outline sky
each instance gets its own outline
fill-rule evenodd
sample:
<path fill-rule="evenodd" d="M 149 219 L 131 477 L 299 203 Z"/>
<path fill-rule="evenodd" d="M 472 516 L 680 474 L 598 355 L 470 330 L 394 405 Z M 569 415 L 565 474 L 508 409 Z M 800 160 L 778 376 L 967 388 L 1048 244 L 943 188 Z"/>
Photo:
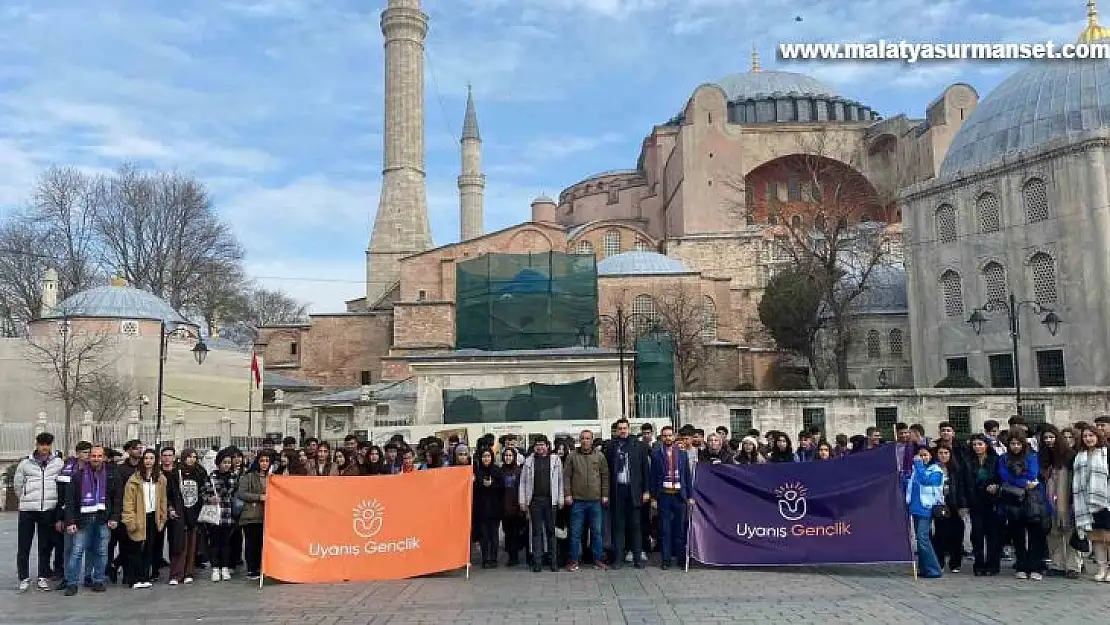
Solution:
<path fill-rule="evenodd" d="M 194 174 L 209 187 L 215 207 L 244 243 L 248 272 L 264 286 L 282 289 L 322 312 L 343 311 L 343 301 L 363 295 L 366 247 L 378 198 L 382 153 L 383 59 L 379 15 L 387 0 L 4 0 L 0 10 L 0 214 L 26 203 L 38 172 L 52 165 L 70 165 L 91 171 L 107 171 L 124 162 Z M 752 45 L 760 50 L 762 68 L 804 72 L 888 117 L 901 113 L 918 118 L 949 83 L 966 81 L 984 95 L 1021 64 L 969 62 L 907 65 L 900 62 L 783 64 L 774 57 L 777 43 L 894 40 L 952 42 L 1073 42 L 1085 23 L 1085 0 L 522 0 L 422 0 L 430 21 L 425 72 L 428 202 L 435 244 L 458 240 L 458 144 L 468 83 L 473 86 L 484 145 L 487 232 L 529 219 L 532 197 L 552 195 L 596 172 L 634 167 L 642 138 L 681 110 L 697 85 L 750 69 Z"/>

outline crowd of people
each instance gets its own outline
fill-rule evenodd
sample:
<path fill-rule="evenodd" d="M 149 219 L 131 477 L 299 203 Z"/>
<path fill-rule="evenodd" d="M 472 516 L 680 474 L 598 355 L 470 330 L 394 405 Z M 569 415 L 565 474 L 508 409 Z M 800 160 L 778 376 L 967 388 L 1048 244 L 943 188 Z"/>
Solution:
<path fill-rule="evenodd" d="M 164 579 L 169 585 L 192 584 L 199 570 L 209 569 L 212 582 L 227 582 L 240 567 L 248 580 L 260 578 L 267 483 L 269 475 L 353 476 L 398 474 L 464 465 L 474 470 L 472 536 L 483 568 L 528 565 L 533 570 L 617 569 L 626 564 L 642 569 L 656 550 L 660 568 L 685 567 L 688 514 L 693 504 L 693 482 L 697 465 L 833 461 L 887 444 L 893 449 L 912 525 L 916 555 L 922 577 L 940 577 L 945 567 L 957 574 L 970 554 L 975 576 L 999 575 L 1003 559 L 1013 559 L 1017 578 L 1039 580 L 1046 574 L 1078 579 L 1088 552 L 1098 564 L 1097 581 L 1110 582 L 1110 510 L 1106 442 L 1110 432 L 1110 416 L 1064 428 L 1042 423 L 1032 430 L 1019 416 L 1011 418 L 1004 433 L 996 421 L 986 421 L 983 432 L 960 442 L 951 423 L 940 424 L 937 439 L 929 439 L 921 425 L 896 424 L 894 441 L 887 442 L 877 426 L 854 438 L 839 434 L 829 443 L 816 427 L 799 432 L 796 444 L 786 432 L 753 430 L 733 437 L 724 426 L 709 434 L 692 426 L 655 428 L 645 423 L 636 435 L 625 418 L 612 423 L 610 439 L 598 441 L 590 430 L 551 441 L 539 434 L 527 442 L 514 435 L 485 435 L 471 445 L 455 436 L 408 442 L 396 435 L 382 448 L 351 435 L 335 447 L 314 438 L 266 441 L 259 450 L 244 452 L 236 448 L 203 450 L 144 447 L 138 439 L 126 442 L 121 453 L 83 440 L 67 458 L 53 448 L 52 434 L 38 434 L 35 451 L 17 465 L 13 485 L 19 498 L 17 567 L 20 593 L 32 587 L 28 558 L 37 535 L 38 589 L 77 594 L 80 585 L 102 593 L 110 580 L 143 590 Z"/>

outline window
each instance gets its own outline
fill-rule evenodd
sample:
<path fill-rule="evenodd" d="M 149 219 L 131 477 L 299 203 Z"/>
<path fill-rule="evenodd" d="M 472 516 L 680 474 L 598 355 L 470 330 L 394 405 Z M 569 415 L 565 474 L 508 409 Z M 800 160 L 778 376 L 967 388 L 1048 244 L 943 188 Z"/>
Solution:
<path fill-rule="evenodd" d="M 816 231 L 821 232 L 825 232 L 827 225 L 827 221 L 825 217 L 819 214 L 814 220 L 814 227 Z"/>
<path fill-rule="evenodd" d="M 603 252 L 605 257 L 613 256 L 620 253 L 621 249 L 620 232 L 615 230 L 610 230 L 605 233 L 603 240 Z"/>
<path fill-rule="evenodd" d="M 420 301 L 425 301 L 427 297 L 427 293 L 426 290 L 419 290 L 417 300 Z"/>
<path fill-rule="evenodd" d="M 290 354 L 295 357 L 298 353 L 298 342 L 296 341 L 291 341 L 290 344 Z"/>
<path fill-rule="evenodd" d="M 989 262 L 982 270 L 986 293 L 987 302 L 1005 301 L 1007 290 L 1004 269 L 998 262 Z"/>
<path fill-rule="evenodd" d="M 898 418 L 898 411 L 897 407 L 877 407 L 875 410 L 875 426 L 879 428 L 883 432 L 884 440 L 891 441 L 895 440 L 895 428 Z"/>
<path fill-rule="evenodd" d="M 952 424 L 957 439 L 964 440 L 972 435 L 971 420 L 971 406 L 948 406 L 947 410 L 948 416 L 948 421 Z"/>
<path fill-rule="evenodd" d="M 801 193 L 799 175 L 793 173 L 788 176 L 787 189 L 788 201 L 801 201 Z"/>
<path fill-rule="evenodd" d="M 796 230 L 800 230 L 803 225 L 803 218 L 799 215 L 794 215 L 791 219 L 791 227 Z"/>
<path fill-rule="evenodd" d="M 945 313 L 948 317 L 962 317 L 964 313 L 964 307 L 962 295 L 962 286 L 959 274 L 953 270 L 947 270 L 942 275 L 940 279 L 940 283 Z"/>
<path fill-rule="evenodd" d="M 717 336 L 717 315 L 714 301 L 711 297 L 705 296 L 703 300 L 701 339 L 707 342 L 716 340 Z"/>
<path fill-rule="evenodd" d="M 1067 385 L 1064 364 L 1063 351 L 1059 349 L 1053 349 L 1051 350 L 1041 350 L 1036 352 L 1036 361 L 1039 387 L 1063 387 Z"/>
<path fill-rule="evenodd" d="M 891 356 L 898 358 L 902 357 L 904 353 L 904 338 L 902 330 L 897 329 L 890 330 L 888 339 L 889 349 Z"/>
<path fill-rule="evenodd" d="M 648 252 L 653 251 L 649 243 L 645 241 L 641 240 L 637 240 L 634 244 L 634 250 L 641 252 Z"/>
<path fill-rule="evenodd" d="M 753 428 L 753 422 L 752 409 L 748 408 L 735 408 L 729 410 L 729 428 L 731 433 L 735 436 L 745 437 L 747 432 Z"/>
<path fill-rule="evenodd" d="M 957 236 L 956 217 L 954 208 L 950 205 L 946 204 L 941 206 L 936 210 L 935 219 L 936 236 L 939 242 L 944 243 L 951 243 L 956 241 Z"/>
<path fill-rule="evenodd" d="M 870 359 L 878 359 L 881 355 L 881 341 L 879 332 L 876 330 L 871 330 L 867 332 L 866 343 L 867 357 Z"/>
<path fill-rule="evenodd" d="M 632 301 L 631 311 L 633 332 L 638 336 L 649 331 L 654 324 L 657 316 L 655 305 L 653 299 L 648 295 L 642 294 L 635 297 Z"/>
<path fill-rule="evenodd" d="M 1033 278 L 1034 294 L 1036 301 L 1040 303 L 1055 303 L 1058 297 L 1057 292 L 1054 258 L 1045 253 L 1041 252 L 1034 255 L 1030 260 L 1030 266 Z"/>
<path fill-rule="evenodd" d="M 388 416 L 390 413 L 390 407 L 388 403 L 379 403 L 375 405 L 375 416 Z"/>
<path fill-rule="evenodd" d="M 777 182 L 772 180 L 767 182 L 765 192 L 766 190 L 766 200 L 769 202 L 777 202 L 779 199 L 779 195 L 778 186 Z"/>
<path fill-rule="evenodd" d="M 950 377 L 970 377 L 967 357 L 946 358 L 947 376 Z"/>
<path fill-rule="evenodd" d="M 594 255 L 594 250 L 592 245 L 589 241 L 583 240 L 578 243 L 577 250 L 577 254 L 584 255 Z"/>
<path fill-rule="evenodd" d="M 825 407 L 814 407 L 812 408 L 803 408 L 803 428 L 807 431 L 812 428 L 816 428 L 821 432 L 823 437 L 826 427 Z"/>
<path fill-rule="evenodd" d="M 363 387 L 372 384 L 372 379 L 371 372 L 367 370 L 362 370 L 364 371 L 360 371 L 360 383 Z"/>
<path fill-rule="evenodd" d="M 998 197 L 991 193 L 985 193 L 980 196 L 976 202 L 976 207 L 980 225 L 981 232 L 986 233 L 997 232 L 1000 228 L 1000 209 Z"/>
<path fill-rule="evenodd" d="M 1047 198 L 1047 190 L 1045 182 L 1039 178 L 1033 178 L 1025 183 L 1022 192 L 1026 218 L 1029 223 L 1039 222 L 1048 219 L 1049 214 L 1049 210 Z"/>
<path fill-rule="evenodd" d="M 1014 377 L 1013 360 L 1011 354 L 995 354 L 989 356 L 990 384 L 991 388 L 1014 388 Z"/>
<path fill-rule="evenodd" d="M 814 202 L 822 202 L 822 191 L 819 183 L 813 182 L 810 186 L 811 200 Z"/>
<path fill-rule="evenodd" d="M 750 209 L 754 205 L 754 201 L 755 191 L 752 185 L 746 184 L 744 188 L 745 206 Z"/>
<path fill-rule="evenodd" d="M 1037 424 L 1043 424 L 1047 422 L 1046 405 L 1043 403 L 1027 403 L 1023 402 L 1021 408 L 1021 415 L 1026 421 L 1028 425 L 1033 426 Z"/>
<path fill-rule="evenodd" d="M 777 215 L 770 215 L 768 218 L 768 224 L 773 226 L 779 224 L 779 219 Z"/>

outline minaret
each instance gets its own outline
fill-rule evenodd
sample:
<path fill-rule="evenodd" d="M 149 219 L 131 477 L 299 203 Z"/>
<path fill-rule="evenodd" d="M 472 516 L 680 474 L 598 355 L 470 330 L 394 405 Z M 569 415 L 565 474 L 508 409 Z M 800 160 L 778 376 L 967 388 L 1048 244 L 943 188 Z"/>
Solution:
<path fill-rule="evenodd" d="M 379 204 L 367 253 L 367 277 L 366 290 L 367 306 L 373 305 L 400 280 L 399 263 L 401 258 L 430 249 L 432 243 L 427 208 L 425 163 L 424 88 L 424 43 L 427 32 L 427 15 L 420 10 L 420 0 L 388 0 L 388 5 L 381 15 L 381 29 L 384 37 L 385 76 L 383 173 Z"/>
<path fill-rule="evenodd" d="M 58 303 L 58 274 L 54 268 L 50 267 L 46 269 L 41 285 L 42 291 L 41 309 L 39 317 L 44 319 L 56 310 Z"/>
<path fill-rule="evenodd" d="M 761 71 L 760 64 L 760 59 L 757 47 L 753 43 L 751 54 L 751 72 L 756 73 Z"/>
<path fill-rule="evenodd" d="M 461 172 L 458 178 L 458 184 L 460 204 L 460 240 L 466 240 L 478 237 L 483 233 L 484 191 L 486 180 L 481 170 L 481 140 L 475 108 L 472 89 L 468 86 L 468 94 L 461 138 Z"/>

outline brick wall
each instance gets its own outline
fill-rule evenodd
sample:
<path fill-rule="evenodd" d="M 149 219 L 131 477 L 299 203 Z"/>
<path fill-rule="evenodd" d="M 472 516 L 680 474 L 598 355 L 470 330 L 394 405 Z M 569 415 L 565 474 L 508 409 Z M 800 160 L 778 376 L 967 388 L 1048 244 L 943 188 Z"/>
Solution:
<path fill-rule="evenodd" d="M 395 348 L 436 346 L 443 348 L 452 348 L 455 343 L 455 307 L 453 302 L 419 302 L 415 303 L 397 303 L 394 308 L 394 327 L 393 340 Z"/>
<path fill-rule="evenodd" d="M 263 352 L 267 365 L 276 368 L 281 365 L 282 373 L 327 387 L 341 387 L 358 386 L 365 381 L 363 372 L 368 372 L 371 383 L 381 380 L 381 358 L 387 354 L 392 337 L 393 314 L 377 312 L 372 313 L 311 315 L 309 326 L 297 329 L 283 328 L 262 328 L 259 343 L 266 342 Z M 297 340 L 297 357 L 291 357 L 290 342 Z"/>

